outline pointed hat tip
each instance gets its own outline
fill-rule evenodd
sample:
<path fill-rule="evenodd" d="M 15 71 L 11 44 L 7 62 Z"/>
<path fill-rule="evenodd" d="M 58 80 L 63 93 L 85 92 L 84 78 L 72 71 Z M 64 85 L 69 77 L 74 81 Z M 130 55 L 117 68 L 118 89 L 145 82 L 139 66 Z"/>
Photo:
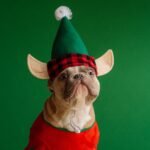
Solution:
<path fill-rule="evenodd" d="M 72 19 L 72 13 L 69 7 L 65 6 L 62 6 L 58 7 L 55 11 L 55 16 L 56 20 L 60 20 L 65 17 L 67 17 L 69 20 Z"/>

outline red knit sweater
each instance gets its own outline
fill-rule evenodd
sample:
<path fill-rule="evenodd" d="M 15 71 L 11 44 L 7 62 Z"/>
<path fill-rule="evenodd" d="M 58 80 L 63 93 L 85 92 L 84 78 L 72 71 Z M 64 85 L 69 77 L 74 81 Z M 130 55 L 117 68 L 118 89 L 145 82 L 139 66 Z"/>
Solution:
<path fill-rule="evenodd" d="M 99 138 L 99 132 L 97 123 L 95 122 L 93 126 L 90 128 L 80 133 L 76 133 L 62 130 L 54 127 L 45 122 L 42 116 L 42 114 L 41 113 L 34 123 L 31 129 L 30 133 L 30 137 L 28 146 L 24 149 L 27 150 L 96 150 Z"/>

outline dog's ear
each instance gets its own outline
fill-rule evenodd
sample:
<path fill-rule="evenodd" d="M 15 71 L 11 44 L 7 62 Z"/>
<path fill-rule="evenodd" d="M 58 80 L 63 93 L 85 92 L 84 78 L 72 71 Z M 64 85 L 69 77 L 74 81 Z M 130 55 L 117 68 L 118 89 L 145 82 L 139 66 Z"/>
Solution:
<path fill-rule="evenodd" d="M 114 58 L 113 51 L 112 50 L 108 50 L 107 52 L 97 59 L 96 59 L 95 63 L 96 62 L 97 69 L 98 75 L 96 76 L 101 76 L 106 74 L 111 71 L 114 65 Z"/>

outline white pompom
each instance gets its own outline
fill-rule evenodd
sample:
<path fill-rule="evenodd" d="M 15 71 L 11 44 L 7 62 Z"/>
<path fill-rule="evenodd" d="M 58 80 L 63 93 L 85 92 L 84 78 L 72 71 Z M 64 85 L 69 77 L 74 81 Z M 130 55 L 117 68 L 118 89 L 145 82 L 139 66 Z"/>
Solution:
<path fill-rule="evenodd" d="M 55 11 L 55 16 L 56 20 L 60 20 L 64 17 L 68 17 L 66 18 L 70 19 L 72 18 L 72 13 L 70 9 L 71 8 L 69 8 L 65 6 L 62 6 L 58 7 Z"/>

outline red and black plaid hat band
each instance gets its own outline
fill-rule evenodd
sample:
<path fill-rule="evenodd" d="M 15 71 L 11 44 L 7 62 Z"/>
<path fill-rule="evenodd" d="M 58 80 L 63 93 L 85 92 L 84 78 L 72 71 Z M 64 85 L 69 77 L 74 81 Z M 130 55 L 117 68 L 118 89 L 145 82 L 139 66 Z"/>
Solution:
<path fill-rule="evenodd" d="M 69 54 L 64 57 L 59 59 L 55 59 L 48 62 L 47 65 L 48 73 L 51 80 L 54 80 L 59 74 L 60 73 L 65 69 L 69 67 L 78 66 L 83 66 L 92 67 L 95 71 L 97 75 L 97 71 L 94 57 L 83 54 Z"/>

